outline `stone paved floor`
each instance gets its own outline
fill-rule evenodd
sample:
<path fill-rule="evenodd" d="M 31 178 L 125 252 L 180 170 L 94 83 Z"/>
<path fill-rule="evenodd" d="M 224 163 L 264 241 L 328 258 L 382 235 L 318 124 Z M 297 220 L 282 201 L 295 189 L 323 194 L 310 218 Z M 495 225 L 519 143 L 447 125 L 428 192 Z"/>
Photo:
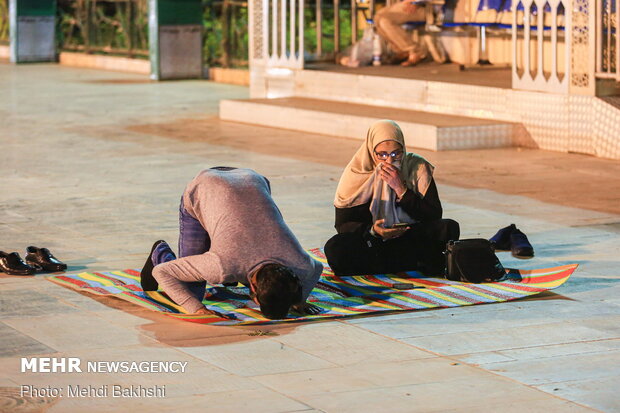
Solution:
<path fill-rule="evenodd" d="M 520 261 L 500 252 L 504 265 L 532 268 L 579 262 L 580 267 L 565 287 L 536 298 L 516 302 L 288 326 L 262 327 L 269 335 L 255 336 L 253 328 L 207 327 L 178 322 L 118 300 L 93 298 L 47 282 L 43 276 L 13 277 L 0 274 L 0 411 L 30 411 L 42 408 L 52 412 L 169 411 L 258 412 L 325 411 L 454 412 L 495 411 L 510 412 L 619 411 L 620 365 L 620 217 L 617 213 L 619 175 L 608 174 L 618 164 L 581 156 L 534 151 L 505 150 L 436 154 L 424 153 L 438 165 L 438 181 L 446 215 L 461 222 L 464 237 L 490 236 L 499 228 L 515 221 L 529 236 L 538 254 L 532 260 Z M 161 238 L 176 242 L 176 207 L 184 184 L 202 168 L 218 165 L 247 166 L 269 177 L 284 216 L 305 247 L 320 246 L 333 233 L 331 201 L 340 172 L 359 142 L 220 122 L 215 118 L 219 99 L 247 97 L 247 88 L 197 81 L 152 83 L 142 76 L 44 65 L 0 65 L 0 250 L 23 252 L 28 245 L 46 246 L 70 265 L 70 271 L 116 269 L 141 266 L 152 241 Z M 460 159 L 479 158 L 478 165 L 496 165 L 500 155 L 506 167 L 552 158 L 560 165 L 589 165 L 575 168 L 598 183 L 583 189 L 599 200 L 593 207 L 566 200 L 580 197 L 581 190 L 571 191 L 570 170 L 558 167 L 542 181 L 539 168 L 515 169 L 536 192 L 522 186 L 466 185 L 454 178 Z M 175 374 L 20 373 L 20 357 L 37 355 L 102 360 L 188 361 L 187 372 Z M 41 386 L 166 385 L 166 398 L 19 398 L 19 385 Z M 561 193 L 557 185 L 565 185 L 564 197 L 546 198 L 544 193 Z"/>

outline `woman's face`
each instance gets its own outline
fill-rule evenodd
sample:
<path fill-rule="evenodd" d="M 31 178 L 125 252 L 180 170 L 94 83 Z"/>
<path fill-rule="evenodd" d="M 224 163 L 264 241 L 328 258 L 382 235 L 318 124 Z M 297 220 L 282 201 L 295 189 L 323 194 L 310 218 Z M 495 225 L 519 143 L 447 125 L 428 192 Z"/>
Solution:
<path fill-rule="evenodd" d="M 382 162 L 392 164 L 399 163 L 403 156 L 403 148 L 398 142 L 389 140 L 391 141 L 384 141 L 378 144 L 374 149 L 373 158 L 376 165 Z"/>

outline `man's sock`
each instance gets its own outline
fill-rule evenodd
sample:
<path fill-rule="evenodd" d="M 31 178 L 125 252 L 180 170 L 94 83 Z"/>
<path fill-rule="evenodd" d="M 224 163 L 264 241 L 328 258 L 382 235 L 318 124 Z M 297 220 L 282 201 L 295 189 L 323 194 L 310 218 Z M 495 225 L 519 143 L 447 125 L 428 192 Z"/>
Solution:
<path fill-rule="evenodd" d="M 156 262 L 157 264 L 177 259 L 167 243 L 163 240 L 159 240 L 154 243 L 150 253 L 149 254 L 143 267 L 141 273 L 140 281 L 143 291 L 157 291 L 158 287 L 158 284 L 152 274 L 153 269 Z"/>

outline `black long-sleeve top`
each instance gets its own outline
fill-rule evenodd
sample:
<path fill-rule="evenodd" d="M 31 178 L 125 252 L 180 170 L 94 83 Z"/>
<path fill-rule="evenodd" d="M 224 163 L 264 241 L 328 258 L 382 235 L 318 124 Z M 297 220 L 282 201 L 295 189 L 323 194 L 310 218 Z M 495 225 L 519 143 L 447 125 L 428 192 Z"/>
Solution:
<path fill-rule="evenodd" d="M 435 182 L 432 179 L 424 197 L 408 188 L 401 200 L 396 203 L 406 211 L 409 216 L 416 220 L 421 222 L 430 221 L 442 218 L 443 211 Z M 373 224 L 369 202 L 354 207 L 346 208 L 335 208 L 335 227 L 338 233 L 349 232 L 358 232 L 363 233 L 369 231 Z"/>

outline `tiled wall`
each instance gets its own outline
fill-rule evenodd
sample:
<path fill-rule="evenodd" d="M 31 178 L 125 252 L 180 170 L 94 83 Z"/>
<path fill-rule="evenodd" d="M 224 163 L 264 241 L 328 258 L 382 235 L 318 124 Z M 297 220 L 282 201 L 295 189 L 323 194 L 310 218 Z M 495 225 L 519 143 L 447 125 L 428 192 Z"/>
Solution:
<path fill-rule="evenodd" d="M 594 140 L 594 147 L 596 155 L 602 157 L 620 159 L 620 110 L 618 106 L 614 106 L 600 99 L 596 99 L 592 108 L 594 114 L 593 118 L 595 139 Z"/>

